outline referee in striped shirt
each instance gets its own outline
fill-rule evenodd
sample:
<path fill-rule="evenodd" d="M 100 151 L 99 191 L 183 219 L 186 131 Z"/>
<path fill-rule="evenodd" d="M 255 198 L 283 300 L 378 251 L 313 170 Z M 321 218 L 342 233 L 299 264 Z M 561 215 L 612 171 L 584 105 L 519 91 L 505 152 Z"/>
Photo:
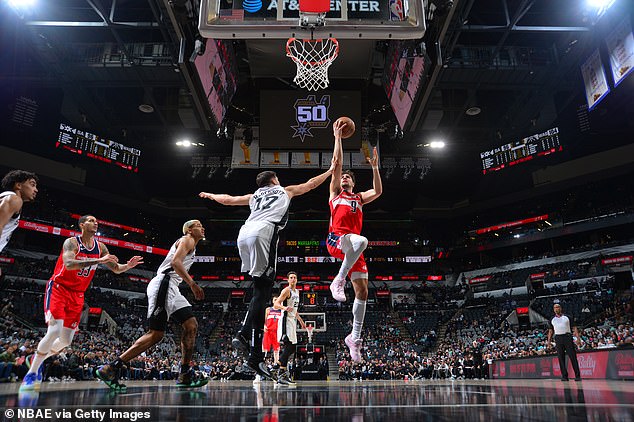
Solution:
<path fill-rule="evenodd" d="M 581 377 L 577 357 L 575 344 L 573 342 L 572 332 L 573 330 L 578 343 L 580 339 L 578 330 L 571 318 L 563 314 L 561 304 L 555 303 L 553 307 L 555 315 L 550 322 L 547 341 L 547 345 L 550 346 L 553 333 L 554 333 L 558 358 L 562 377 L 561 381 L 568 381 L 568 371 L 564 355 L 568 354 L 575 374 L 575 381 L 581 381 Z"/>

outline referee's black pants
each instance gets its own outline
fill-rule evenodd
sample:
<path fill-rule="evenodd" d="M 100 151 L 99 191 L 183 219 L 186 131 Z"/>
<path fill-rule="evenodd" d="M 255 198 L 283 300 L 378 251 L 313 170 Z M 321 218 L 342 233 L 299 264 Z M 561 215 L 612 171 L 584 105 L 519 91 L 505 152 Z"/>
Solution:
<path fill-rule="evenodd" d="M 577 379 L 581 377 L 578 363 L 575 344 L 574 345 L 572 334 L 568 333 L 569 334 L 555 335 L 556 348 L 561 372 L 562 379 L 568 379 L 568 372 L 565 357 L 567 353 L 569 357 Z"/>

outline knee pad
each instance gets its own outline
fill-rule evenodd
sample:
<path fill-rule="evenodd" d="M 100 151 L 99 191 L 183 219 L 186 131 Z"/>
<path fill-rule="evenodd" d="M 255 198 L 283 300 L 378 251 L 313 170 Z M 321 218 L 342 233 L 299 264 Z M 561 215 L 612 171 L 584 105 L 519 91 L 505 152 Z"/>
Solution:
<path fill-rule="evenodd" d="M 366 237 L 359 235 L 350 235 L 350 240 L 355 250 L 364 250 L 367 248 L 368 244 L 368 240 Z"/>
<path fill-rule="evenodd" d="M 63 320 L 55 320 L 51 318 L 45 335 L 40 341 L 37 348 L 38 352 L 45 354 L 49 352 L 53 344 L 59 337 L 61 333 L 63 326 Z"/>
<path fill-rule="evenodd" d="M 75 329 L 71 329 L 69 328 L 63 327 L 59 336 L 58 335 L 58 340 L 56 344 L 55 343 L 55 348 L 60 350 L 53 350 L 53 352 L 59 352 L 71 344 L 75 333 Z"/>

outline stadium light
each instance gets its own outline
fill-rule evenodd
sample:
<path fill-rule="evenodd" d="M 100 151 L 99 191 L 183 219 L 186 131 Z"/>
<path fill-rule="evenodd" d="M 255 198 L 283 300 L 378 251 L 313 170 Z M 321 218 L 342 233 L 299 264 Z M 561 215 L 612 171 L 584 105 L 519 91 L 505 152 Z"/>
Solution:
<path fill-rule="evenodd" d="M 432 148 L 437 149 L 441 149 L 445 147 L 445 142 L 443 141 L 433 141 L 429 143 L 429 147 Z"/>
<path fill-rule="evenodd" d="M 180 147 L 186 148 L 195 147 L 203 147 L 206 145 L 203 143 L 197 142 L 193 142 L 187 139 L 183 139 L 176 142 L 175 144 Z"/>
<path fill-rule="evenodd" d="M 588 6 L 601 10 L 605 10 L 609 8 L 615 1 L 616 0 L 587 0 L 587 2 Z"/>
<path fill-rule="evenodd" d="M 16 9 L 25 9 L 30 8 L 36 5 L 37 1 L 38 0 L 8 0 L 8 5 Z"/>
<path fill-rule="evenodd" d="M 586 5 L 590 8 L 594 9 L 596 13 L 596 20 L 600 19 L 610 7 L 614 4 L 616 0 L 586 0 Z"/>

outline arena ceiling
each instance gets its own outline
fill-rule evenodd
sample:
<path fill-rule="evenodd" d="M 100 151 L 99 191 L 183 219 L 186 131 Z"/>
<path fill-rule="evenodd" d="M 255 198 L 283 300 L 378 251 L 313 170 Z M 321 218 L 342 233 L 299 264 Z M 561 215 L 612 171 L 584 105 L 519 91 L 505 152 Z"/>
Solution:
<path fill-rule="evenodd" d="M 479 153 L 555 126 L 561 126 L 565 152 L 534 165 L 542 167 L 633 141 L 633 80 L 632 76 L 604 100 L 599 110 L 589 115 L 583 108 L 585 100 L 579 66 L 600 44 L 612 15 L 632 16 L 632 4 L 625 0 L 616 1 L 605 17 L 598 19 L 594 11 L 577 2 L 560 2 L 549 0 L 433 0 L 426 34 L 422 41 L 431 60 L 428 76 L 417 99 L 406 131 L 400 135 L 395 129 L 395 120 L 381 84 L 386 42 L 351 41 L 345 64 L 332 66 L 332 88 L 360 89 L 364 102 L 364 115 L 389 134 L 381 139 L 381 153 L 386 156 L 430 158 L 431 170 L 422 179 L 416 169 L 406 181 L 398 168 L 384 183 L 389 196 L 385 208 L 440 208 L 514 189 L 531 188 L 530 163 L 522 171 L 510 170 L 506 174 L 482 175 Z M 53 3 L 41 0 L 31 9 L 16 10 L 3 3 L 0 13 L 3 59 L 0 65 L 4 110 L 12 111 L 19 96 L 36 99 L 47 132 L 22 128 L 15 130 L 5 144 L 36 154 L 82 166 L 87 165 L 50 147 L 59 120 L 143 150 L 139 176 L 91 172 L 87 183 L 116 191 L 125 186 L 125 195 L 170 206 L 188 206 L 182 199 L 201 189 L 239 193 L 253 189 L 254 171 L 236 170 L 225 179 L 226 168 L 192 177 L 191 150 L 178 150 L 173 143 L 183 135 L 206 143 L 195 154 L 223 157 L 231 155 L 231 142 L 217 137 L 190 58 L 197 35 L 199 0 L 59 0 Z M 257 122 L 260 89 L 292 89 L 292 67 L 282 51 L 271 52 L 263 41 L 233 40 L 238 66 L 238 88 L 226 120 L 232 124 Z M 311 172 L 286 170 L 279 173 L 292 184 L 310 176 Z M 435 152 L 423 145 L 437 137 L 445 138 L 448 148 Z M 403 204 L 402 193 L 410 192 L 416 199 Z M 144 113 L 138 109 L 141 104 L 151 105 L 153 113 Z M 580 119 L 587 118 L 591 129 L 580 129 Z M 479 111 L 475 116 L 465 113 L 476 106 Z"/>

